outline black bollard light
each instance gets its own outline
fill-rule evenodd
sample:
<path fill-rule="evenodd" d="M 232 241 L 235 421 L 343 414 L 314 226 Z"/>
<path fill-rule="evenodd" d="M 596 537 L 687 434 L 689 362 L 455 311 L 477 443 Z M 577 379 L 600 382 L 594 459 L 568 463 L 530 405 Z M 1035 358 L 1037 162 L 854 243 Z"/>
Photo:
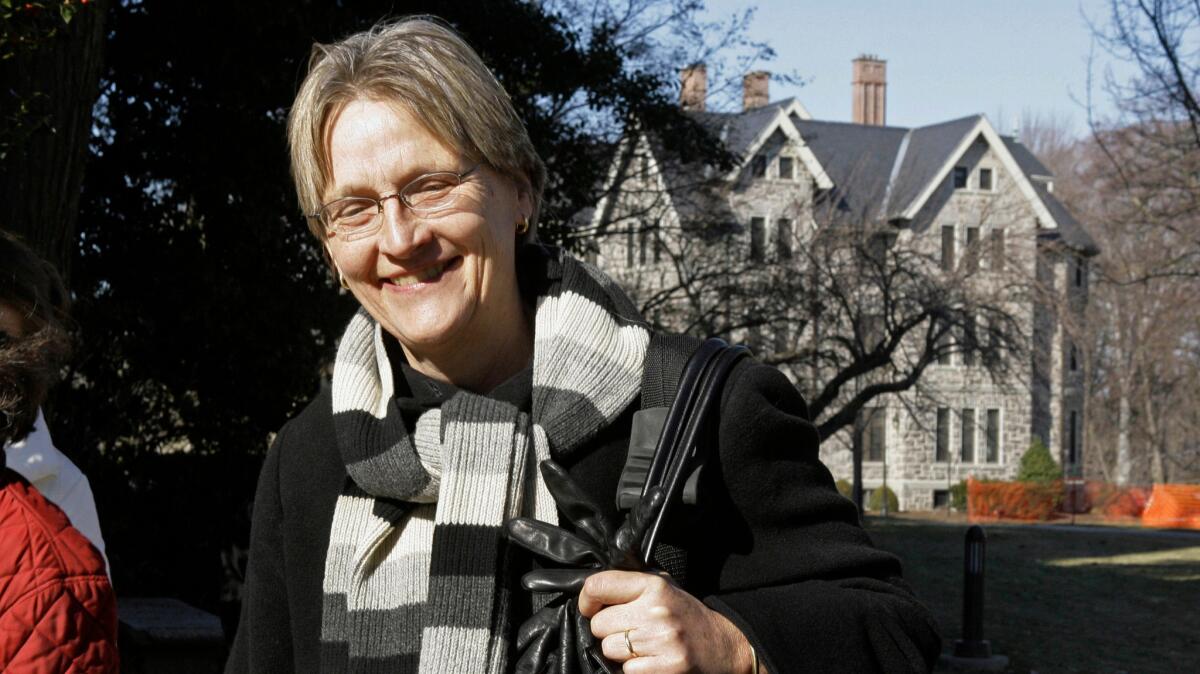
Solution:
<path fill-rule="evenodd" d="M 955 641 L 954 656 L 964 658 L 991 658 L 991 650 L 989 642 L 983 638 L 984 577 L 986 546 L 986 534 L 980 525 L 972 525 L 966 534 L 964 561 L 964 582 L 962 639 Z"/>

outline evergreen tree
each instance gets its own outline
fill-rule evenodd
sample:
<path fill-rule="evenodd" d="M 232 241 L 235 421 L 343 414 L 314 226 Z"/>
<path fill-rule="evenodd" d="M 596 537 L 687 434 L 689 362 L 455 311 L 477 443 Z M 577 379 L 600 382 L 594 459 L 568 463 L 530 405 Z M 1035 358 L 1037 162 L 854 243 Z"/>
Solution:
<path fill-rule="evenodd" d="M 1029 448 L 1022 457 L 1017 477 L 1018 481 L 1046 483 L 1053 482 L 1062 478 L 1062 471 L 1051 455 L 1050 451 L 1039 437 L 1035 437 Z"/>

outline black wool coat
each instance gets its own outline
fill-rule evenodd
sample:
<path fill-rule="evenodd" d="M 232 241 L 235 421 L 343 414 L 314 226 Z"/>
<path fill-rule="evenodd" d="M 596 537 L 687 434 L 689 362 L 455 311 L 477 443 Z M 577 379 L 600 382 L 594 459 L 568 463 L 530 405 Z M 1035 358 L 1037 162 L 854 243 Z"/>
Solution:
<path fill-rule="evenodd" d="M 756 648 L 764 668 L 771 672 L 929 672 L 940 651 L 940 638 L 931 615 L 903 584 L 899 559 L 874 547 L 859 524 L 855 506 L 836 491 L 832 476 L 818 458 L 819 437 L 798 391 L 777 369 L 746 360 L 731 375 L 722 396 L 717 457 L 707 466 L 701 506 L 680 513 L 664 541 L 688 550 L 686 589 L 738 625 Z M 317 671 L 319 664 L 323 572 L 334 506 L 347 478 L 333 432 L 331 399 L 327 390 L 281 430 L 268 454 L 260 476 L 254 510 L 249 561 L 240 626 L 227 667 L 228 672 Z M 574 480 L 617 521 L 614 497 L 626 454 L 633 407 L 583 449 L 561 460 Z"/>

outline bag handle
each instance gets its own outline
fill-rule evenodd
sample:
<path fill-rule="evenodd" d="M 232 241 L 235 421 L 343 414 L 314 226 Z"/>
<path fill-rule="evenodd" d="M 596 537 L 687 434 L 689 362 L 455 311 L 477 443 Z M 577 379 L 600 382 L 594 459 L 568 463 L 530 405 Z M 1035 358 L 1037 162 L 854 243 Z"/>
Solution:
<path fill-rule="evenodd" d="M 644 563 L 651 564 L 655 546 L 665 518 L 672 505 L 680 499 L 686 480 L 702 466 L 713 446 L 709 425 L 719 414 L 719 404 L 726 380 L 738 362 L 750 352 L 743 346 L 731 346 L 717 337 L 704 342 L 685 366 L 677 393 L 668 412 L 641 490 L 642 497 L 651 488 L 661 486 L 665 488 L 665 502 L 647 531 L 641 547 Z"/>

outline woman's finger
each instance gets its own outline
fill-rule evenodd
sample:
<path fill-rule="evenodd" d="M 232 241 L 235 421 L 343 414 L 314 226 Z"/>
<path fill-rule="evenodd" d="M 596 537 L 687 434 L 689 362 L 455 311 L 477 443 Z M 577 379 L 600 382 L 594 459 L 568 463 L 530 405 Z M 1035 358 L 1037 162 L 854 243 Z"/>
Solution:
<path fill-rule="evenodd" d="M 522 586 L 527 590 L 542 593 L 557 592 L 571 594 L 577 594 L 581 589 L 587 577 L 597 572 L 591 569 L 541 569 L 526 573 L 522 578 Z"/>
<path fill-rule="evenodd" d="M 598 639 L 602 639 L 626 629 L 647 626 L 653 621 L 652 617 L 646 613 L 642 605 L 630 603 L 605 607 L 590 618 L 590 625 L 591 633 Z"/>
<path fill-rule="evenodd" d="M 635 657 L 645 655 L 637 649 L 637 645 L 633 646 L 635 650 L 631 651 L 629 647 L 637 636 L 637 629 L 631 629 L 629 633 L 629 643 L 626 642 L 626 633 L 623 631 L 608 635 L 600 641 L 601 651 L 606 658 L 614 662 L 623 663 Z M 644 649 L 647 644 L 643 644 Z"/>
<path fill-rule="evenodd" d="M 668 582 L 661 577 L 646 573 L 623 571 L 604 571 L 591 576 L 585 581 L 579 597 L 579 607 L 582 614 L 590 618 L 606 606 L 629 603 L 650 592 L 660 592 L 668 586 Z"/>

